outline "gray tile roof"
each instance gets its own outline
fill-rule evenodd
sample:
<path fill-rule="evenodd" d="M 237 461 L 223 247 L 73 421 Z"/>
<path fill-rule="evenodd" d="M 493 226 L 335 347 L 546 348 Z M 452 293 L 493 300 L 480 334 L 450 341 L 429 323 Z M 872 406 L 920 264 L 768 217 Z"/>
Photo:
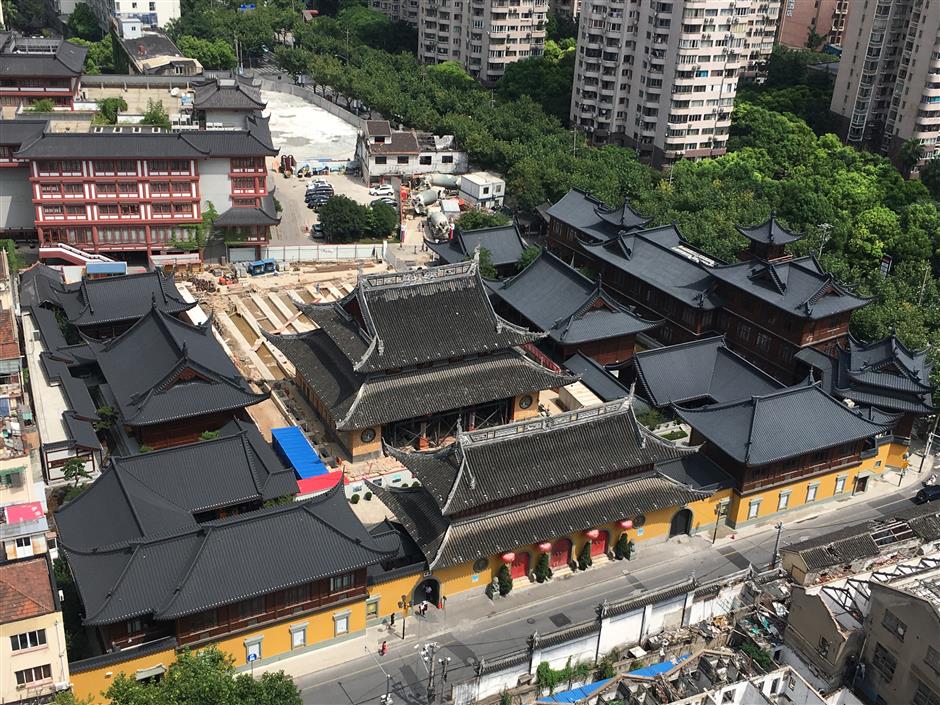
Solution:
<path fill-rule="evenodd" d="M 445 514 L 458 514 L 520 495 L 547 494 L 561 486 L 594 482 L 611 475 L 651 470 L 656 464 L 692 453 L 694 449 L 661 440 L 636 422 L 629 398 L 554 416 L 538 418 L 476 431 L 458 433 L 457 442 L 436 451 L 410 452 L 388 449 L 424 486 Z"/>
<path fill-rule="evenodd" d="M 143 426 L 247 407 L 261 401 L 268 395 L 255 393 L 241 375 L 212 334 L 210 321 L 201 326 L 193 326 L 163 313 L 155 307 L 122 335 L 106 342 L 87 340 L 88 344 L 116 400 L 123 424 L 134 426 Z"/>
<path fill-rule="evenodd" d="M 491 263 L 496 267 L 508 266 L 518 262 L 526 245 L 518 231 L 516 224 L 510 224 L 472 230 L 458 230 L 452 239 L 442 242 L 426 241 L 427 247 L 437 254 L 444 263 L 450 264 L 464 261 L 473 257 L 476 247 L 488 250 L 491 256 Z"/>
<path fill-rule="evenodd" d="M 735 486 L 735 480 L 710 459 L 700 452 L 681 454 L 678 458 L 657 463 L 656 469 L 660 474 L 692 489 L 708 491 L 729 488 Z"/>
<path fill-rule="evenodd" d="M 321 402 L 329 408 L 339 430 L 356 429 L 442 412 L 501 399 L 518 394 L 563 386 L 574 381 L 575 377 L 555 373 L 529 360 L 513 350 L 450 364 L 442 363 L 408 372 L 391 375 L 363 375 L 355 372 L 345 355 L 323 330 L 295 336 L 269 336 L 275 345 L 286 355 Z"/>
<path fill-rule="evenodd" d="M 548 216 L 577 229 L 588 238 L 598 242 L 603 242 L 616 236 L 622 232 L 628 232 L 646 227 L 652 219 L 640 215 L 625 202 L 620 208 L 611 208 L 589 193 L 573 188 L 547 211 Z"/>
<path fill-rule="evenodd" d="M 8 146 L 17 149 L 22 144 L 36 139 L 44 130 L 47 124 L 46 120 L 4 120 L 0 119 L 0 145 Z"/>
<path fill-rule="evenodd" d="M 781 384 L 730 350 L 720 336 L 670 346 L 637 352 L 633 360 L 642 393 L 654 406 L 659 408 L 674 404 L 682 404 L 695 400 L 723 403 L 771 393 L 782 388 Z"/>
<path fill-rule="evenodd" d="M 196 110 L 263 110 L 267 105 L 262 99 L 260 86 L 236 76 L 229 78 L 214 78 L 200 85 L 196 85 L 193 106 Z"/>
<path fill-rule="evenodd" d="M 441 517 L 435 501 L 424 488 L 403 490 L 372 488 L 410 533 L 413 526 L 418 535 L 411 536 L 421 548 L 431 568 L 446 568 L 598 526 L 614 521 L 671 507 L 676 507 L 711 496 L 712 492 L 691 490 L 657 473 L 649 474 L 537 500 L 522 505 L 454 521 L 445 526 L 446 518 Z"/>
<path fill-rule="evenodd" d="M 173 275 L 165 276 L 159 271 L 93 279 L 82 279 L 80 283 L 53 285 L 51 290 L 56 299 L 54 303 L 62 308 L 70 323 L 80 327 L 137 320 L 148 313 L 154 305 L 166 314 L 175 315 L 193 308 L 196 304 L 185 301 L 176 286 Z"/>
<path fill-rule="evenodd" d="M 736 228 L 740 233 L 752 241 L 765 244 L 784 245 L 797 241 L 803 237 L 803 234 L 793 233 L 782 226 L 776 217 L 776 213 L 772 211 L 769 219 L 763 223 L 753 226 Z"/>
<path fill-rule="evenodd" d="M 239 227 L 261 225 L 278 225 L 281 219 L 277 214 L 272 194 L 267 194 L 261 198 L 261 207 L 253 208 L 233 206 L 224 212 L 214 221 L 214 225 L 220 227 Z"/>
<path fill-rule="evenodd" d="M 872 300 L 854 294 L 841 284 L 830 274 L 823 271 L 813 255 L 784 261 L 767 263 L 759 260 L 709 267 L 708 270 L 716 280 L 761 299 L 772 306 L 800 318 L 818 319 L 836 314 L 849 312 L 862 307 Z"/>
<path fill-rule="evenodd" d="M 85 59 L 89 48 L 65 41 L 61 41 L 55 53 L 8 52 L 0 53 L 0 76 L 17 77 L 81 77 Z"/>
<path fill-rule="evenodd" d="M 714 293 L 715 284 L 705 264 L 718 261 L 685 243 L 674 224 L 621 235 L 602 243 L 585 243 L 585 250 L 599 260 L 690 306 L 707 310 L 717 308 L 718 300 Z"/>
<path fill-rule="evenodd" d="M 95 158 L 164 158 L 196 159 L 208 157 L 232 157 L 273 156 L 279 151 L 272 143 L 267 119 L 261 118 L 254 120 L 248 117 L 248 130 L 221 130 L 190 132 L 134 132 L 43 133 L 37 139 L 26 143 L 15 153 L 15 157 L 28 159 Z"/>
<path fill-rule="evenodd" d="M 368 120 L 366 123 L 366 134 L 370 136 L 389 136 L 392 134 L 390 125 L 387 120 Z"/>
<path fill-rule="evenodd" d="M 70 548 L 86 551 L 99 547 L 192 527 L 195 514 L 293 495 L 299 490 L 292 469 L 284 467 L 252 423 L 232 422 L 216 439 L 125 457 L 111 456 L 101 475 L 91 487 L 56 513 L 56 521 L 61 533 L 67 536 Z"/>
<path fill-rule="evenodd" d="M 742 400 L 694 409 L 674 407 L 680 417 L 713 444 L 735 460 L 749 466 L 757 466 L 846 443 L 876 436 L 886 430 L 886 426 L 872 423 L 822 391 L 817 384 L 789 388 L 763 395 L 758 395 Z"/>
<path fill-rule="evenodd" d="M 384 274 L 361 277 L 355 290 L 343 300 L 331 304 L 303 306 L 303 311 L 333 339 L 357 372 L 366 373 L 398 369 L 480 353 L 493 353 L 532 341 L 541 336 L 509 323 L 495 314 L 474 261 L 452 265 L 446 265 L 413 272 Z"/>
<path fill-rule="evenodd" d="M 626 397 L 630 394 L 629 388 L 622 384 L 619 379 L 604 367 L 592 359 L 577 352 L 565 361 L 564 366 L 573 373 L 580 376 L 580 381 L 603 402 L 607 402 Z"/>
<path fill-rule="evenodd" d="M 296 502 L 185 527 L 170 526 L 166 532 L 106 545 L 91 551 L 73 547 L 66 532 L 60 538 L 85 606 L 85 625 L 102 625 L 120 622 L 137 616 L 150 615 L 157 620 L 169 620 L 373 565 L 393 556 L 378 545 L 351 511 L 340 486 L 304 502 Z"/>
<path fill-rule="evenodd" d="M 144 60 L 164 56 L 182 57 L 183 55 L 180 50 L 169 37 L 161 33 L 155 32 L 147 32 L 138 37 L 127 39 L 123 38 L 119 39 L 129 57 L 133 60 Z"/>
<path fill-rule="evenodd" d="M 549 338 L 559 344 L 572 345 L 636 334 L 658 326 L 661 322 L 643 319 L 605 293 L 600 281 L 594 282 L 544 249 L 522 272 L 504 281 L 491 283 L 490 287 L 495 296 L 540 330 L 547 332 Z"/>
<path fill-rule="evenodd" d="M 927 358 L 927 350 L 913 351 L 904 346 L 893 334 L 875 343 L 861 343 L 850 336 L 847 347 L 840 348 L 837 354 L 836 374 L 832 382 L 834 396 L 848 398 L 859 403 L 874 405 L 886 410 L 893 411 L 927 414 L 933 410 L 932 388 L 930 382 L 933 365 Z"/>

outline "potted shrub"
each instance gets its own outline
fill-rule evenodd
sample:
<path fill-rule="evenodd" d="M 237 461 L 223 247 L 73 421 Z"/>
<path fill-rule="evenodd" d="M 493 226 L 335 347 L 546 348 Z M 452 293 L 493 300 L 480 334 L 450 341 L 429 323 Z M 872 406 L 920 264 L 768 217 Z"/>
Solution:
<path fill-rule="evenodd" d="M 503 564 L 497 572 L 498 591 L 501 596 L 506 596 L 512 591 L 513 583 L 509 567 L 510 566 Z"/>
<path fill-rule="evenodd" d="M 591 555 L 591 550 L 592 542 L 587 540 L 583 545 L 577 557 L 577 568 L 583 571 L 590 567 L 593 563 Z"/>
<path fill-rule="evenodd" d="M 548 554 L 542 553 L 537 561 L 534 572 L 537 583 L 542 583 L 552 578 L 553 573 L 550 566 Z"/>

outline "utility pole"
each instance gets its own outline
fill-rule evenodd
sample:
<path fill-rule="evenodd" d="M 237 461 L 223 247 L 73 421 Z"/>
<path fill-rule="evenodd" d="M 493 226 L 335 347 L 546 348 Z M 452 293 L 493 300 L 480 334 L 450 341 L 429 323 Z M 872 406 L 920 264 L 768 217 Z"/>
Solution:
<path fill-rule="evenodd" d="M 830 238 L 830 232 L 832 228 L 832 225 L 828 223 L 823 223 L 817 226 L 822 233 L 821 240 L 818 253 L 817 258 L 821 257 L 822 252 L 823 248 Z"/>
<path fill-rule="evenodd" d="M 447 679 L 447 670 L 448 666 L 451 661 L 451 657 L 443 657 L 438 660 L 438 662 L 441 666 L 442 671 L 441 682 L 441 694 L 443 698 L 445 696 Z"/>
<path fill-rule="evenodd" d="M 774 527 L 777 531 L 770 569 L 772 570 L 776 568 L 778 560 L 780 540 L 783 526 L 782 522 L 777 522 Z"/>
<path fill-rule="evenodd" d="M 921 306 L 924 293 L 930 269 L 929 262 L 925 266 L 924 277 L 920 288 L 918 300 L 918 307 Z"/>
<path fill-rule="evenodd" d="M 391 705 L 392 701 L 390 693 L 391 678 L 392 678 L 391 674 L 386 673 L 386 691 L 384 696 L 380 699 L 382 704 L 383 705 Z"/>
<path fill-rule="evenodd" d="M 426 663 L 428 670 L 427 697 L 427 702 L 429 705 L 434 702 L 436 696 L 434 679 L 435 671 L 435 665 L 434 654 L 437 647 L 437 643 L 431 642 L 426 645 L 422 651 L 422 658 Z"/>
<path fill-rule="evenodd" d="M 933 439 L 937 436 L 938 424 L 940 424 L 940 413 L 938 413 L 935 418 L 934 426 L 932 432 L 928 433 L 926 444 L 920 465 L 918 471 L 919 475 L 923 471 L 925 462 L 931 451 Z"/>

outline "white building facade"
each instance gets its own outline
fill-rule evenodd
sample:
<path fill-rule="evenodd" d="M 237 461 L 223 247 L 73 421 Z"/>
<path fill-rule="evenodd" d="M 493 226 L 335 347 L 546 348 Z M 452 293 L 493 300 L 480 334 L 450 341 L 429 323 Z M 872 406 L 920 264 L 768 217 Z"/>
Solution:
<path fill-rule="evenodd" d="M 589 133 L 596 144 L 609 142 L 637 147 L 641 158 L 658 165 L 682 158 L 698 158 L 722 155 L 726 147 L 738 81 L 740 75 L 751 73 L 770 55 L 780 11 L 780 0 L 686 0 L 641 2 L 637 0 L 585 0 L 582 6 L 577 47 L 577 59 L 571 106 L 572 124 Z"/>

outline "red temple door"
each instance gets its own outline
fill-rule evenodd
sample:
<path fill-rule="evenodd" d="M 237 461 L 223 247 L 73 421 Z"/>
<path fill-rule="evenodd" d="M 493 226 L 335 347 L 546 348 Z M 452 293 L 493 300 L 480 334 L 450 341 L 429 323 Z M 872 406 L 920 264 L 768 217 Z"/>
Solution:
<path fill-rule="evenodd" d="M 563 538 L 554 543 L 550 557 L 550 567 L 554 569 L 567 566 L 570 559 L 572 543 L 569 539 Z"/>
<path fill-rule="evenodd" d="M 530 554 L 527 552 L 519 552 L 510 567 L 511 577 L 513 579 L 528 577 L 530 570 Z"/>
<path fill-rule="evenodd" d="M 605 554 L 608 548 L 609 542 L 609 532 L 605 530 L 600 530 L 599 536 L 591 542 L 590 556 L 597 557 Z"/>

